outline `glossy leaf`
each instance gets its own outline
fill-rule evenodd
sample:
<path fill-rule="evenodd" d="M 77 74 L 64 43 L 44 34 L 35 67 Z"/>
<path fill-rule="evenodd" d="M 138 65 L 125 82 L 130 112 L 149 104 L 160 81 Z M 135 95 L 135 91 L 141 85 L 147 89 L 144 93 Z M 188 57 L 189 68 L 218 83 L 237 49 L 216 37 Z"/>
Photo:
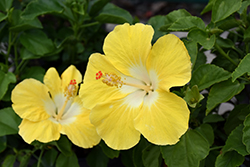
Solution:
<path fill-rule="evenodd" d="M 246 1 L 242 1 L 242 3 L 241 8 L 237 11 L 239 14 L 243 14 L 244 10 L 248 10 L 247 9 L 250 4 L 250 1 L 248 0 L 244 0 Z"/>
<path fill-rule="evenodd" d="M 205 29 L 205 24 L 201 18 L 194 16 L 186 16 L 188 17 L 183 17 L 174 22 L 168 29 L 172 31 L 179 31 L 190 30 L 192 28 L 196 27 L 200 29 Z"/>
<path fill-rule="evenodd" d="M 196 62 L 198 53 L 197 54 L 198 50 L 197 43 L 196 41 L 191 41 L 183 40 L 184 43 L 186 47 L 191 58 L 192 68 L 194 67 Z"/>
<path fill-rule="evenodd" d="M 232 151 L 228 152 L 224 155 L 220 154 L 217 158 L 216 160 L 215 167 L 234 167 L 238 166 L 242 164 L 244 160 L 244 157 L 236 152 L 235 151 Z"/>
<path fill-rule="evenodd" d="M 60 139 L 56 142 L 53 142 L 54 146 L 55 144 L 56 146 L 61 153 L 62 153 L 66 156 L 70 156 L 72 154 L 71 145 L 72 145 L 71 143 L 66 136 L 61 135 Z"/>
<path fill-rule="evenodd" d="M 170 145 L 162 147 L 161 148 L 162 155 L 164 159 L 166 164 L 171 167 L 171 166 L 194 167 L 199 167 L 199 162 L 203 159 L 208 155 L 209 151 L 209 144 L 207 140 L 196 130 L 192 130 L 190 129 L 183 135 L 178 143 L 174 145 L 170 146 Z"/>
<path fill-rule="evenodd" d="M 93 0 L 88 3 L 90 4 L 89 7 L 90 5 L 89 9 L 90 8 L 88 13 L 89 13 L 90 16 L 94 16 L 98 14 L 99 11 L 100 13 L 100 10 L 111 0 Z"/>
<path fill-rule="evenodd" d="M 23 60 L 38 59 L 42 56 L 41 55 L 37 55 L 29 51 L 24 47 L 22 47 L 20 51 L 20 55 Z"/>
<path fill-rule="evenodd" d="M 134 147 L 133 152 L 133 162 L 135 166 L 136 167 L 144 167 L 142 158 L 143 152 L 144 149 L 146 148 L 148 148 L 146 147 L 150 145 L 148 141 L 143 137 L 142 136 L 138 144 Z"/>
<path fill-rule="evenodd" d="M 250 74 L 250 65 L 249 67 L 250 61 L 250 53 L 248 54 L 243 58 L 238 66 L 232 74 L 232 82 L 233 82 L 238 78 L 243 75 L 243 74 L 248 73 L 249 76 Z"/>
<path fill-rule="evenodd" d="M 214 23 L 224 19 L 226 18 L 232 14 L 240 9 L 241 5 L 242 2 L 238 0 L 216 0 L 214 3 L 212 10 L 212 20 Z"/>
<path fill-rule="evenodd" d="M 13 73 L 9 72 L 5 73 L 2 71 L 0 71 L 0 101 L 3 98 L 6 93 L 8 89 L 9 84 L 11 83 L 15 83 L 16 81 L 16 77 Z"/>
<path fill-rule="evenodd" d="M 3 12 L 8 12 L 12 5 L 13 0 L 1 0 L 0 3 L 0 10 L 5 11 Z"/>
<path fill-rule="evenodd" d="M 25 19 L 27 19 L 31 20 L 40 15 L 45 15 L 43 14 L 51 13 L 56 12 L 54 13 L 59 13 L 63 12 L 63 8 L 57 1 L 57 0 L 39 0 L 35 1 L 31 1 L 26 7 L 24 11 L 23 11 L 21 16 Z"/>
<path fill-rule="evenodd" d="M 33 78 L 42 82 L 43 82 L 44 75 L 45 73 L 45 69 L 41 68 L 43 67 L 37 66 L 33 66 L 29 68 L 26 68 L 24 71 L 24 73 L 21 77 L 22 80 L 28 78 Z"/>
<path fill-rule="evenodd" d="M 75 153 L 71 152 L 73 153 L 69 156 L 67 156 L 61 153 L 58 157 L 56 161 L 56 167 L 67 167 L 71 166 L 74 167 L 72 166 L 77 167 L 79 167 L 78 160 L 78 159 Z"/>
<path fill-rule="evenodd" d="M 8 107 L 0 110 L 0 136 L 8 135 L 13 134 L 17 134 L 19 129 L 18 128 L 21 122 L 21 118 L 14 112 L 12 108 Z"/>
<path fill-rule="evenodd" d="M 112 159 L 115 158 L 117 158 L 118 157 L 120 152 L 118 150 L 114 150 L 106 145 L 105 142 L 101 141 L 99 144 L 99 146 L 102 148 L 103 154 L 104 152 L 106 156 Z"/>
<path fill-rule="evenodd" d="M 193 87 L 191 86 L 197 85 L 199 89 L 199 91 L 207 88 L 216 83 L 218 83 L 222 81 L 226 80 L 232 75 L 227 71 L 217 66 L 210 64 L 204 64 L 206 65 L 202 65 L 194 71 L 192 78 L 190 82 L 190 86 Z"/>
<path fill-rule="evenodd" d="M 190 39 L 194 41 L 199 43 L 201 45 L 206 49 L 209 50 L 214 46 L 216 37 L 214 36 L 216 35 L 213 35 L 209 37 L 209 35 L 203 30 L 195 28 L 196 29 L 193 29 L 189 32 L 188 37 Z"/>
<path fill-rule="evenodd" d="M 12 15 L 12 20 L 10 30 L 15 32 L 19 32 L 34 28 L 43 28 L 42 24 L 41 23 L 38 18 L 35 18 L 31 20 L 24 19 L 20 16 L 21 14 L 21 10 L 13 10 L 12 14 L 11 17 Z"/>
<path fill-rule="evenodd" d="M 44 164 L 45 162 L 48 167 L 53 167 L 55 165 L 56 159 L 58 155 L 58 151 L 56 151 L 56 150 L 52 148 L 53 149 L 51 149 L 47 151 L 46 152 L 43 157 Z"/>
<path fill-rule="evenodd" d="M 243 142 L 246 146 L 246 148 L 248 152 L 249 155 L 250 153 L 250 113 L 246 118 L 244 122 L 243 135 Z"/>
<path fill-rule="evenodd" d="M 207 11 L 211 11 L 215 1 L 217 0 L 209 0 L 208 4 L 207 4 L 203 10 L 202 9 L 201 15 L 204 15 L 202 14 L 209 12 Z"/>
<path fill-rule="evenodd" d="M 214 123 L 224 121 L 224 119 L 221 115 L 215 114 L 211 114 L 207 115 L 203 120 L 203 123 Z"/>
<path fill-rule="evenodd" d="M 158 15 L 153 17 L 152 17 L 148 20 L 148 24 L 152 26 L 153 27 L 155 32 L 154 33 L 152 41 L 155 41 L 160 37 L 166 34 L 165 32 L 160 31 L 160 26 L 161 28 L 164 24 L 165 17 L 160 15 Z"/>
<path fill-rule="evenodd" d="M 229 100 L 233 97 L 241 92 L 245 87 L 243 83 L 239 83 L 238 81 L 233 82 L 229 79 L 230 80 L 224 81 L 213 86 L 210 91 L 209 94 L 207 102 L 207 108 L 206 112 L 207 114 L 215 107 L 219 104 L 225 102 Z"/>
<path fill-rule="evenodd" d="M 0 13 L 0 22 L 6 19 L 7 17 L 8 16 L 2 13 Z"/>
<path fill-rule="evenodd" d="M 7 145 L 7 140 L 6 136 L 1 136 L 0 139 L 0 153 L 4 151 L 6 149 Z"/>
<path fill-rule="evenodd" d="M 161 164 L 161 156 L 160 147 L 158 146 L 153 145 L 149 145 L 148 147 L 144 149 L 142 153 L 142 157 L 143 163 L 145 167 L 159 167 Z"/>
<path fill-rule="evenodd" d="M 127 22 L 131 24 L 132 24 L 133 19 L 129 12 L 114 5 L 115 4 L 108 3 L 103 9 L 101 13 L 96 17 L 94 18 L 98 21 L 102 23 L 109 23 L 122 24 Z"/>
<path fill-rule="evenodd" d="M 226 38 L 226 39 L 219 37 L 217 37 L 216 40 L 216 45 L 217 43 L 220 47 L 225 48 L 230 48 L 234 47 L 234 44 L 232 40 L 231 42 L 231 40 Z"/>
<path fill-rule="evenodd" d="M 14 164 L 16 160 L 16 156 L 11 154 L 10 154 L 8 155 L 7 155 L 2 164 L 2 167 L 14 167 Z"/>
<path fill-rule="evenodd" d="M 198 52 L 197 55 L 196 61 L 194 65 L 193 64 L 193 68 L 192 72 L 193 74 L 195 70 L 196 72 L 196 69 L 200 67 L 202 65 L 206 64 L 207 60 L 207 59 L 206 55 L 202 52 Z"/>
<path fill-rule="evenodd" d="M 104 154 L 101 148 L 102 147 L 97 146 L 93 148 L 89 154 L 86 159 L 89 166 L 94 167 L 107 167 L 108 161 L 109 161 L 108 157 Z"/>
<path fill-rule="evenodd" d="M 241 123 L 241 125 L 237 127 L 232 131 L 228 137 L 228 138 L 225 145 L 222 150 L 222 152 L 223 156 L 226 152 L 231 151 L 233 150 L 238 152 L 240 154 L 244 156 L 248 155 L 249 154 L 246 150 L 246 146 L 242 143 L 243 129 L 244 127 Z"/>
<path fill-rule="evenodd" d="M 206 139 L 210 146 L 212 146 L 212 145 L 214 142 L 214 135 L 213 128 L 208 124 L 202 124 L 201 126 L 196 128 L 195 130 L 199 133 Z"/>
<path fill-rule="evenodd" d="M 39 30 L 34 30 L 36 31 L 26 32 L 21 34 L 20 37 L 20 41 L 23 46 L 29 51 L 36 55 L 40 55 L 41 56 L 48 53 L 53 51 L 55 49 L 54 44 L 51 39 L 49 39 L 45 33 L 43 31 Z"/>

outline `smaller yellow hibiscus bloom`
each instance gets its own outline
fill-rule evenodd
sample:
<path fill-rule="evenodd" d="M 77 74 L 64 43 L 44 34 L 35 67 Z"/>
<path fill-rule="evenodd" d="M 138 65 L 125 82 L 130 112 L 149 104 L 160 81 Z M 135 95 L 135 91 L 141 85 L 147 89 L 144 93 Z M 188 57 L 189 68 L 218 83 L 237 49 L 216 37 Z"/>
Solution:
<path fill-rule="evenodd" d="M 139 23 L 131 26 L 128 23 L 116 26 L 114 30 L 108 34 L 104 42 L 103 50 L 105 55 L 95 53 L 90 56 L 84 79 L 84 83 L 80 89 L 80 96 L 86 104 L 86 107 L 91 108 L 90 120 L 96 127 L 98 133 L 108 146 L 114 149 L 129 149 L 139 142 L 141 133 L 149 142 L 160 145 L 174 144 L 178 142 L 180 137 L 187 131 L 189 119 L 189 110 L 185 101 L 170 91 L 170 88 L 176 86 L 182 86 L 189 82 L 191 75 L 191 64 L 190 57 L 183 43 L 179 38 L 172 34 L 165 35 L 158 39 L 152 47 L 151 42 L 154 32 L 152 26 Z"/>
<path fill-rule="evenodd" d="M 34 79 L 26 79 L 17 85 L 13 90 L 11 99 L 13 103 L 12 107 L 17 114 L 23 119 L 19 127 L 19 133 L 26 142 L 30 144 L 32 141 L 37 140 L 44 143 L 60 139 L 60 134 L 64 134 L 76 145 L 85 148 L 90 148 L 99 143 L 100 139 L 94 126 L 90 122 L 89 118 L 90 110 L 83 107 L 83 103 L 77 94 L 78 90 L 78 84 L 82 82 L 82 74 L 72 65 L 62 73 L 61 78 L 55 68 L 49 68 L 44 77 L 44 84 Z"/>

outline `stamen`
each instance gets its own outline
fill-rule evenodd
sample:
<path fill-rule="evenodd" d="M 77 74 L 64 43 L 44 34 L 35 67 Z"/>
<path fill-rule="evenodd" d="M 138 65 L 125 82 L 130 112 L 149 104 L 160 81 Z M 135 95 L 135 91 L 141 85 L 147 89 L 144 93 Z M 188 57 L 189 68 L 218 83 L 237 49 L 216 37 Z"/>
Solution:
<path fill-rule="evenodd" d="M 69 84 L 65 89 L 64 96 L 67 97 L 61 109 L 58 113 L 55 118 L 57 121 L 60 120 L 64 112 L 66 106 L 68 102 L 71 98 L 76 96 L 77 90 L 76 84 L 77 84 L 76 80 L 74 79 L 72 80 L 71 80 Z"/>
<path fill-rule="evenodd" d="M 129 83 L 128 83 L 121 81 L 121 77 L 113 73 L 105 73 L 103 76 L 103 74 L 100 70 L 97 74 L 96 72 L 96 79 L 99 80 L 101 78 L 105 78 L 101 81 L 104 83 L 108 85 L 109 86 L 117 86 L 115 87 L 120 88 L 124 85 L 136 87 L 140 89 L 142 89 L 146 91 L 147 92 L 153 91 L 153 89 L 151 85 L 151 84 L 144 85 L 140 85 Z M 126 80 L 126 78 L 123 79 Z"/>

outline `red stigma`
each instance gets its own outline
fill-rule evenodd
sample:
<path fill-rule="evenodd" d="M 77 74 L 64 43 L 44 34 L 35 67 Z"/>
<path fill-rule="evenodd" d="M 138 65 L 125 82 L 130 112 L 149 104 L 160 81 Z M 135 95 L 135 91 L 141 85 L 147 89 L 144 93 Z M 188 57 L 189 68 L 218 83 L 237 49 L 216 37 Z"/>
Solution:
<path fill-rule="evenodd" d="M 75 79 L 74 79 L 70 81 L 70 85 L 74 85 L 77 84 Z"/>
<path fill-rule="evenodd" d="M 100 70 L 97 74 L 96 72 L 96 80 L 100 79 L 102 76 L 103 74 Z"/>

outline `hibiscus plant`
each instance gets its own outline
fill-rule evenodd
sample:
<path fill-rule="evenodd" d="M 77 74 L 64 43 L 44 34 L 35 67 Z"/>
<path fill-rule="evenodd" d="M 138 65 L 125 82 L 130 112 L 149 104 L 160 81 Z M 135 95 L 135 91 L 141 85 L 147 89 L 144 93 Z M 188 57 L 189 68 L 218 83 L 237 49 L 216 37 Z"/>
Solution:
<path fill-rule="evenodd" d="M 129 12 L 115 5 L 109 0 L 0 0 L 0 164 L 4 167 L 20 166 L 25 167 L 79 167 L 113 167 L 221 167 L 250 166 L 250 86 L 250 16 L 249 12 L 250 0 L 210 0 L 201 13 L 211 16 L 209 22 L 205 22 L 200 17 L 191 15 L 188 10 L 182 9 L 174 10 L 165 15 L 157 15 L 142 23 L 136 16 L 132 16 Z M 108 24 L 114 25 L 114 29 L 109 32 L 104 28 Z M 177 32 L 186 32 L 184 37 L 176 37 Z M 231 107 L 225 109 L 226 105 Z"/>

